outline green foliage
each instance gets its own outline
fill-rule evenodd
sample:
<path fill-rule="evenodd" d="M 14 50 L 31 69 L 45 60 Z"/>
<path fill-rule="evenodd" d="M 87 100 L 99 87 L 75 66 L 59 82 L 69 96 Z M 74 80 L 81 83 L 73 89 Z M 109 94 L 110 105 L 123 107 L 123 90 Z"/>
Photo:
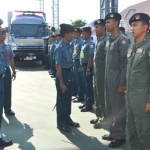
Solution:
<path fill-rule="evenodd" d="M 81 27 L 86 25 L 87 23 L 87 21 L 85 20 L 78 19 L 73 21 L 71 20 L 70 19 L 72 26 L 77 27 Z"/>

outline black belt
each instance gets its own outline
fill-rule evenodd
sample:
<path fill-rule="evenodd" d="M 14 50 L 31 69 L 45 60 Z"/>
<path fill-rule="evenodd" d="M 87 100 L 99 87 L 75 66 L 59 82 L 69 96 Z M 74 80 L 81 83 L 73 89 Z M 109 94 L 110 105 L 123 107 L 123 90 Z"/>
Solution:
<path fill-rule="evenodd" d="M 79 59 L 74 59 L 73 62 L 75 62 L 79 61 Z"/>
<path fill-rule="evenodd" d="M 5 76 L 5 74 L 0 74 L 0 78 L 4 78 Z"/>
<path fill-rule="evenodd" d="M 68 71 L 72 71 L 72 68 L 63 68 L 62 70 Z"/>
<path fill-rule="evenodd" d="M 81 67 L 83 65 L 87 65 L 89 63 L 80 63 Z"/>

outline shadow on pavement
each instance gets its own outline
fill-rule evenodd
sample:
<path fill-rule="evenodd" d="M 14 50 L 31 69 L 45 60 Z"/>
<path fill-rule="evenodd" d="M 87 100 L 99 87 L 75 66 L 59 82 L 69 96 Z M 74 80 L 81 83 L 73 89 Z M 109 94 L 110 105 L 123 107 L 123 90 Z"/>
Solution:
<path fill-rule="evenodd" d="M 3 135 L 5 135 L 4 140 L 5 138 L 11 140 L 12 140 L 14 144 L 18 144 L 19 145 L 18 148 L 22 150 L 35 150 L 35 149 L 34 145 L 30 142 L 27 141 L 33 136 L 33 130 L 29 125 L 24 123 L 23 125 L 15 116 L 11 117 L 13 116 L 6 116 L 8 120 L 8 123 L 3 117 L 2 130 Z M 1 150 L 1 146 L 0 149 Z"/>
<path fill-rule="evenodd" d="M 72 144 L 76 146 L 81 150 L 93 150 L 91 149 L 96 150 L 100 149 L 103 150 L 109 150 L 107 146 L 103 145 L 96 137 L 88 136 L 80 131 L 78 128 L 72 128 L 72 132 L 70 133 L 68 133 L 60 132 L 64 135 L 69 139 L 71 143 L 69 144 Z M 68 141 L 63 141 L 66 142 Z"/>
<path fill-rule="evenodd" d="M 76 146 L 81 150 L 110 150 L 110 148 L 106 145 L 102 144 L 97 138 L 92 136 L 88 136 L 79 130 L 79 128 L 72 128 L 72 132 L 70 133 L 61 132 L 60 130 L 60 132 L 67 137 L 70 142 L 69 144 L 72 144 Z M 128 144 L 123 144 L 123 145 L 117 148 L 113 149 L 114 150 L 131 150 L 129 144 L 127 143 Z M 66 142 L 68 143 L 68 141 L 63 141 Z M 109 141 L 108 142 L 109 144 Z"/>

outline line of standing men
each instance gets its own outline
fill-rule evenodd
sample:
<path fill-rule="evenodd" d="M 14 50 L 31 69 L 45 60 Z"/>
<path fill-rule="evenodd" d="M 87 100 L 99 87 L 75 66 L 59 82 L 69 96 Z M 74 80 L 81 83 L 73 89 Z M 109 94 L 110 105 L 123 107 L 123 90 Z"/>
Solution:
<path fill-rule="evenodd" d="M 98 19 L 95 24 L 97 39 L 96 50 L 94 44 L 90 37 L 91 35 L 91 27 L 86 27 L 81 30 L 77 28 L 74 30 L 72 26 L 67 24 L 60 25 L 61 29 L 62 40 L 56 49 L 56 65 L 57 71 L 56 78 L 57 100 L 57 128 L 66 132 L 72 131 L 70 127 L 79 127 L 79 123 L 74 123 L 70 117 L 71 113 L 71 99 L 73 82 L 72 77 L 72 68 L 74 73 L 74 81 L 77 81 L 77 99 L 73 102 L 80 102 L 84 100 L 84 105 L 80 106 L 81 112 L 84 112 L 92 110 L 92 106 L 95 98 L 96 104 L 96 119 L 90 121 L 94 126 L 94 128 L 100 128 L 102 122 L 107 120 L 110 134 L 102 136 L 102 139 L 110 141 L 109 147 L 112 148 L 117 147 L 126 142 L 126 136 L 125 132 L 126 124 L 126 107 L 127 109 L 128 119 L 129 141 L 133 150 L 146 150 L 150 149 L 150 105 L 149 98 L 150 72 L 149 65 L 150 51 L 149 45 L 150 37 L 148 37 L 147 32 L 149 28 L 149 15 L 142 13 L 134 14 L 129 21 L 133 37 L 135 38 L 135 42 L 129 45 L 129 41 L 126 36 L 119 31 L 119 27 L 121 16 L 119 13 L 111 13 L 106 15 L 105 19 Z M 73 43 L 73 47 L 70 43 L 73 32 L 75 32 Z M 93 93 L 93 63 L 94 65 L 94 96 Z M 110 33 L 109 37 L 106 33 L 106 29 Z M 83 41 L 81 40 L 80 36 L 81 32 Z M 125 99 L 125 92 L 126 96 L 126 102 Z"/>

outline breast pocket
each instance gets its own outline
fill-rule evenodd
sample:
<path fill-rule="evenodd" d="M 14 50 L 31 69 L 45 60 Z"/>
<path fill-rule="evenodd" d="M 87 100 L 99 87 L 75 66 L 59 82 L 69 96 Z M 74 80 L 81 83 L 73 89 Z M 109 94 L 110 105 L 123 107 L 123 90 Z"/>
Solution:
<path fill-rule="evenodd" d="M 64 55 L 64 57 L 67 63 L 71 63 L 72 62 L 72 58 L 70 52 L 65 52 Z"/>

